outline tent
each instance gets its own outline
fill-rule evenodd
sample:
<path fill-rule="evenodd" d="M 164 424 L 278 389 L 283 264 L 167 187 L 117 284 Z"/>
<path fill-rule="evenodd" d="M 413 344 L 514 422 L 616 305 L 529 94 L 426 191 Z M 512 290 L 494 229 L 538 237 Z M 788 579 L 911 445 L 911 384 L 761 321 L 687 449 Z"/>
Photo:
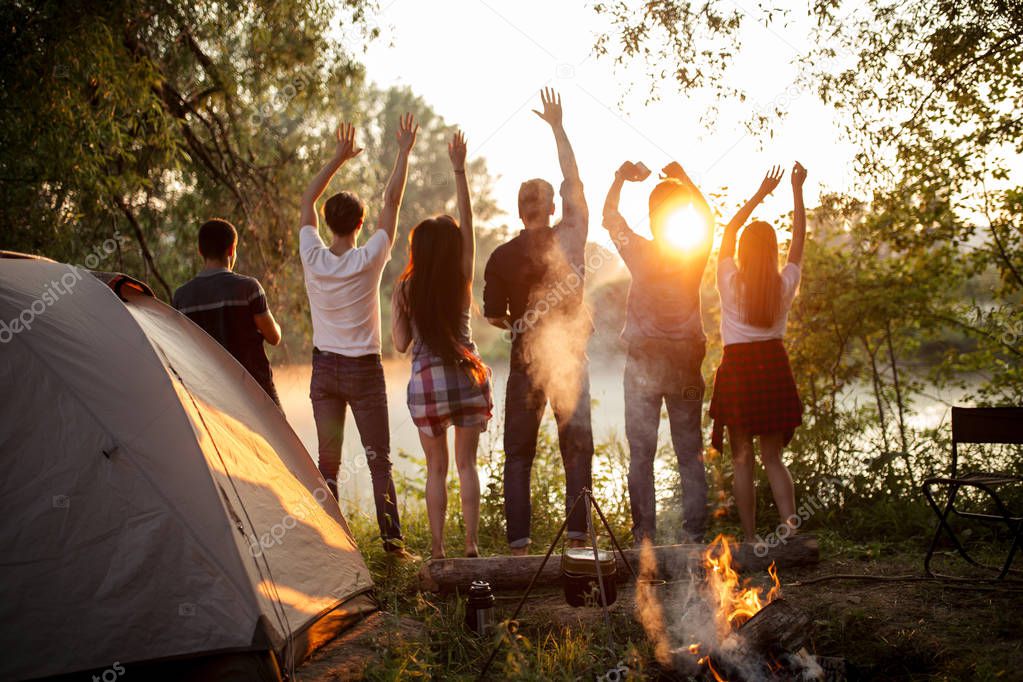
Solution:
<path fill-rule="evenodd" d="M 87 671 L 105 681 L 140 672 L 139 679 L 273 679 L 376 607 L 369 573 L 343 516 L 305 449 L 278 409 L 240 364 L 191 321 L 154 297 L 147 286 L 123 275 L 94 273 L 76 266 L 0 253 L 0 450 L 3 470 L 0 486 L 0 679 L 25 679 Z"/>

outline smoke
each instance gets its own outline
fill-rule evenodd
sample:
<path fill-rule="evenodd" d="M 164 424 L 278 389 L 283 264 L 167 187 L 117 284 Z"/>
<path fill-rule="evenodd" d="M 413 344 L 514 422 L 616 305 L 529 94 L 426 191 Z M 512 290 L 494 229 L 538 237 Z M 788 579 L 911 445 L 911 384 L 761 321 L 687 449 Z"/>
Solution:
<path fill-rule="evenodd" d="M 651 544 L 645 540 L 640 553 L 639 579 L 636 588 L 636 616 L 653 646 L 656 660 L 661 665 L 687 675 L 698 676 L 723 674 L 729 679 L 752 681 L 771 679 L 768 666 L 762 655 L 750 648 L 740 634 L 726 624 L 722 629 L 721 587 L 704 565 L 702 551 L 680 561 L 684 565 L 662 566 L 671 575 L 688 577 L 668 584 L 658 584 L 658 561 Z M 810 669 L 800 661 L 797 668 Z"/>
<path fill-rule="evenodd" d="M 640 552 L 640 562 L 638 579 L 636 587 L 636 616 L 654 647 L 655 658 L 661 665 L 670 667 L 672 663 L 671 647 L 665 623 L 663 608 L 655 592 L 657 573 L 657 562 L 649 538 L 644 538 Z"/>
<path fill-rule="evenodd" d="M 665 567 L 670 575 L 688 575 L 688 579 L 666 584 L 657 582 L 658 564 L 651 542 L 647 539 L 643 543 L 640 554 L 639 578 L 636 589 L 636 615 L 654 649 L 655 657 L 659 664 L 686 674 L 697 675 L 703 670 L 704 658 L 719 639 L 713 610 L 702 588 L 702 570 L 688 561 L 683 565 Z"/>
<path fill-rule="evenodd" d="M 551 403 L 567 414 L 573 413 L 578 406 L 582 386 L 588 371 L 586 352 L 590 329 L 589 319 L 582 310 L 581 314 L 552 314 L 526 338 L 524 352 L 532 377 L 537 384 L 543 386 Z M 589 409 L 588 405 L 582 407 Z"/>
<path fill-rule="evenodd" d="M 545 273 L 543 283 L 533 289 L 525 315 L 516 324 L 520 327 L 514 331 L 522 335 L 524 358 L 536 383 L 544 388 L 551 403 L 565 413 L 570 415 L 576 409 L 588 370 L 586 353 L 588 341 L 593 331 L 592 321 L 583 301 L 587 266 L 575 267 L 569 265 L 563 251 L 554 241 L 543 244 L 544 248 L 533 255 Z"/>

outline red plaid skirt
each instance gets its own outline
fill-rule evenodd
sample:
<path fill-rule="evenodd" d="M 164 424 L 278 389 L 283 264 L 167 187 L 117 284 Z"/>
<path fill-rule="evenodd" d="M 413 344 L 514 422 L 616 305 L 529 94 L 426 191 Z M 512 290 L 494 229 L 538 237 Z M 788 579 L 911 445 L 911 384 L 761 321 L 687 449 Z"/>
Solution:
<path fill-rule="evenodd" d="M 488 379 L 482 384 L 478 384 L 464 366 L 447 363 L 427 351 L 414 357 L 411 377 L 408 385 L 407 400 L 411 418 L 419 430 L 431 436 L 441 436 L 449 426 L 485 428 L 491 416 L 493 407 L 492 388 L 487 367 Z"/>
<path fill-rule="evenodd" d="M 802 406 L 786 352 L 781 340 L 758 342 L 725 345 L 722 362 L 716 371 L 709 413 L 714 421 L 712 436 L 712 446 L 721 452 L 723 443 L 723 430 L 726 425 L 740 427 L 754 435 L 785 432 L 785 444 L 789 442 L 796 427 L 802 423 Z"/>

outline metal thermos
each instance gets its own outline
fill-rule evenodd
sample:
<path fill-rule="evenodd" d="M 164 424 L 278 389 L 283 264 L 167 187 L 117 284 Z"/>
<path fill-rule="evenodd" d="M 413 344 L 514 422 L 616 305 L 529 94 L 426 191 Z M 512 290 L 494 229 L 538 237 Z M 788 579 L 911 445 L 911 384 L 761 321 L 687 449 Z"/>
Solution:
<path fill-rule="evenodd" d="M 495 598 L 488 581 L 476 580 L 471 584 L 468 594 L 465 610 L 465 622 L 468 629 L 478 635 L 485 635 L 494 625 L 494 610 Z"/>

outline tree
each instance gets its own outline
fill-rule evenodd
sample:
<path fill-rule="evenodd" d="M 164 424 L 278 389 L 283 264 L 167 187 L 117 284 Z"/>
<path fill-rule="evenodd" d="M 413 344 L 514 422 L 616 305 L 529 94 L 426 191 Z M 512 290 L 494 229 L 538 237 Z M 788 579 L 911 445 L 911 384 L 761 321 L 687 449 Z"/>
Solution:
<path fill-rule="evenodd" d="M 973 367 L 992 370 L 977 396 L 987 400 L 1019 402 L 1023 397 L 1023 380 L 1018 369 L 1023 344 L 1019 305 L 1023 296 L 1020 189 L 1012 189 L 1006 155 L 1023 153 L 1023 5 L 999 0 L 866 0 L 816 0 L 807 11 L 815 24 L 805 53 L 798 55 L 801 87 L 810 88 L 839 113 L 847 137 L 859 146 L 855 162 L 860 181 L 841 202 L 861 204 L 862 224 L 843 230 L 852 244 L 872 243 L 871 257 L 845 264 L 867 272 L 894 258 L 892 269 L 882 280 L 894 291 L 908 287 L 935 297 L 935 305 L 890 309 L 901 317 L 917 314 L 911 325 L 946 335 L 967 334 L 970 344 L 954 346 L 937 374 L 947 379 Z M 624 63 L 645 58 L 648 77 L 655 80 L 670 75 L 681 90 L 709 89 L 717 98 L 746 100 L 727 72 L 738 53 L 740 32 L 747 21 L 790 28 L 793 13 L 781 3 L 762 3 L 756 16 L 743 13 L 734 3 L 710 0 L 697 4 L 684 0 L 612 0 L 596 3 L 595 10 L 611 20 L 611 30 L 597 39 L 597 51 Z M 772 111 L 752 111 L 747 125 L 753 132 L 767 134 L 786 112 L 778 107 Z M 947 292 L 963 297 L 971 290 L 977 295 L 970 306 L 952 306 Z M 819 294 L 831 301 L 842 294 L 840 279 Z M 937 276 L 941 289 L 932 287 Z"/>
<path fill-rule="evenodd" d="M 330 3 L 233 1 L 188 3 L 122 0 L 106 3 L 6 2 L 0 10 L 6 34 L 0 100 L 0 220 L 6 246 L 71 260 L 116 229 L 124 230 L 136 244 L 137 252 L 122 252 L 119 268 L 145 275 L 165 297 L 183 262 L 167 255 L 202 211 L 234 216 L 247 247 L 243 257 L 267 274 L 273 250 L 283 237 L 282 198 L 290 193 L 289 179 L 301 151 L 298 142 L 304 111 L 326 110 L 345 98 L 344 90 L 362 81 L 361 67 L 341 56 L 341 47 L 327 38 L 335 12 Z M 344 22 L 363 21 L 363 2 L 352 2 Z M 166 220 L 153 220 L 155 213 L 165 214 Z"/>
<path fill-rule="evenodd" d="M 402 239 L 415 218 L 443 211 L 455 194 L 447 170 L 446 137 L 450 128 L 408 90 L 382 90 L 366 85 L 363 67 L 350 57 L 358 43 L 375 38 L 364 0 L 338 2 L 246 1 L 169 3 L 157 0 L 69 3 L 53 1 L 0 3 L 5 38 L 0 71 L 0 247 L 80 263 L 113 236 L 118 248 L 96 267 L 122 271 L 150 282 L 164 299 L 200 267 L 195 238 L 199 224 L 214 216 L 226 217 L 240 230 L 239 271 L 259 277 L 285 329 L 285 354 L 305 348 L 311 335 L 297 250 L 298 200 L 314 166 L 330 151 L 329 130 L 340 120 L 353 120 L 372 147 L 336 181 L 364 196 L 372 208 L 390 170 L 393 125 L 406 106 L 428 123 L 417 149 L 403 217 Z M 495 214 L 484 162 L 476 159 L 471 167 L 481 225 Z M 388 285 L 404 265 L 405 248 L 400 245 L 384 280 Z"/>

